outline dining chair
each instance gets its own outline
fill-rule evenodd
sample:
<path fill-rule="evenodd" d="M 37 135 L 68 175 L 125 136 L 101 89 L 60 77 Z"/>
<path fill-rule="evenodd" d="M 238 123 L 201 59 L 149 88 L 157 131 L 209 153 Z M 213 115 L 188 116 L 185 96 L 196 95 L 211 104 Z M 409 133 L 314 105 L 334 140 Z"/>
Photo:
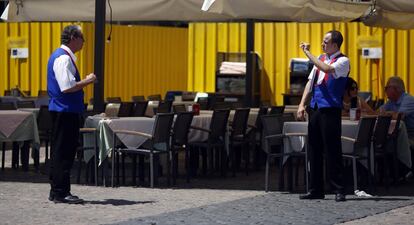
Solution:
<path fill-rule="evenodd" d="M 12 102 L 0 102 L 0 110 L 15 110 L 17 109 L 14 103 Z"/>
<path fill-rule="evenodd" d="M 253 154 L 253 161 L 254 167 L 255 169 L 259 169 L 262 161 L 262 158 L 264 154 L 262 147 L 262 133 L 263 129 L 261 119 L 262 116 L 267 114 L 268 110 L 268 107 L 262 106 L 258 109 L 258 113 L 254 125 L 249 125 L 248 123 L 248 131 L 247 131 L 250 138 L 251 143 L 250 144 Z"/>
<path fill-rule="evenodd" d="M 145 96 L 141 95 L 137 96 L 133 96 L 131 97 L 133 102 L 145 101 Z"/>
<path fill-rule="evenodd" d="M 179 151 L 185 151 L 185 161 L 186 177 L 186 181 L 189 182 L 190 172 L 190 165 L 189 150 L 187 146 L 188 144 L 188 135 L 193 118 L 194 114 L 191 112 L 178 112 L 174 123 L 171 141 L 171 148 L 172 170 L 173 184 L 176 184 L 176 179 L 178 175 L 178 157 Z"/>
<path fill-rule="evenodd" d="M 132 102 L 121 102 L 118 113 L 118 115 L 116 116 L 121 117 L 128 117 L 132 116 L 132 114 L 134 103 Z"/>
<path fill-rule="evenodd" d="M 288 153 L 284 151 L 283 147 L 283 143 L 285 138 L 296 137 L 300 137 L 307 138 L 307 133 L 283 133 L 283 126 L 284 122 L 283 114 L 269 114 L 261 116 L 262 127 L 263 125 L 263 138 L 265 142 L 264 151 L 266 155 L 265 182 L 265 190 L 267 193 L 269 184 L 270 162 L 273 158 L 279 158 L 279 190 L 281 190 L 283 186 L 284 180 L 284 157 L 304 157 L 307 163 L 307 156 L 306 147 L 299 152 L 294 151 Z M 305 170 L 306 184 L 307 182 L 307 175 L 306 166 L 304 166 Z"/>
<path fill-rule="evenodd" d="M 106 100 L 107 103 L 121 103 L 122 101 L 121 97 L 107 97 Z"/>
<path fill-rule="evenodd" d="M 170 113 L 172 108 L 172 103 L 174 102 L 166 100 L 164 101 L 160 101 L 157 108 L 154 108 L 154 114 L 161 113 Z"/>
<path fill-rule="evenodd" d="M 52 118 L 47 105 L 44 105 L 40 106 L 39 111 L 37 118 L 37 122 L 39 137 L 40 142 L 44 142 L 45 144 L 45 161 L 46 165 L 48 163 L 49 155 L 49 142 L 51 142 L 52 138 L 52 129 L 53 127 L 52 122 Z"/>
<path fill-rule="evenodd" d="M 284 112 L 285 106 L 271 106 L 269 114 L 271 115 L 274 114 L 283 114 Z"/>
<path fill-rule="evenodd" d="M 132 116 L 135 117 L 144 117 L 148 106 L 148 101 L 136 101 L 132 110 Z"/>
<path fill-rule="evenodd" d="M 185 112 L 187 111 L 185 105 L 183 104 L 179 104 L 177 105 L 173 105 L 173 112 L 176 113 Z"/>
<path fill-rule="evenodd" d="M 383 172 L 380 177 L 381 182 L 384 177 L 387 181 L 385 183 L 387 190 L 389 186 L 388 177 L 391 177 L 391 167 L 388 160 L 393 158 L 394 154 L 387 149 L 389 128 L 391 123 L 391 119 L 392 119 L 391 115 L 379 115 L 373 132 L 373 141 L 372 139 L 374 154 L 374 181 L 376 181 L 376 173 L 377 169 Z M 378 165 L 377 159 L 382 159 L 382 166 Z M 385 174 L 389 172 L 389 175 Z"/>
<path fill-rule="evenodd" d="M 33 101 L 27 100 L 25 101 L 18 101 L 16 102 L 17 108 L 35 108 L 35 102 Z"/>
<path fill-rule="evenodd" d="M 235 176 L 236 170 L 239 167 L 241 159 L 243 155 L 245 156 L 244 161 L 245 159 L 245 171 L 248 175 L 248 170 L 250 158 L 249 149 L 249 140 L 246 132 L 247 128 L 247 124 L 250 110 L 250 108 L 237 108 L 235 112 L 233 119 L 229 121 L 230 127 L 229 132 L 230 130 L 229 141 L 229 153 L 231 161 L 232 167 L 233 176 Z M 235 148 L 239 146 L 241 148 Z"/>
<path fill-rule="evenodd" d="M 209 165 L 212 170 L 213 168 L 213 161 L 214 159 L 213 150 L 216 149 L 216 157 L 220 159 L 217 162 L 220 168 L 221 174 L 224 175 L 224 172 L 227 168 L 227 158 L 228 160 L 225 144 L 227 126 L 230 110 L 214 110 L 211 120 L 210 124 L 209 129 L 205 129 L 200 127 L 192 126 L 190 127 L 193 129 L 208 133 L 208 138 L 204 141 L 199 141 L 189 142 L 190 150 L 190 154 L 195 155 L 195 161 L 192 161 L 191 169 L 195 169 L 198 164 L 198 152 L 201 151 L 202 161 L 202 171 L 203 175 L 207 175 L 207 156 L 210 156 L 210 161 Z"/>
<path fill-rule="evenodd" d="M 354 191 L 358 190 L 357 164 L 356 165 L 357 160 L 363 161 L 363 160 L 367 162 L 368 175 L 371 171 L 370 158 L 370 153 L 373 130 L 376 122 L 376 117 L 372 116 L 367 116 L 363 117 L 359 120 L 357 131 L 354 138 L 349 137 L 341 136 L 342 141 L 351 142 L 353 145 L 352 151 L 349 153 L 343 153 L 344 160 L 350 159 L 352 161 L 353 177 L 353 185 Z"/>
<path fill-rule="evenodd" d="M 156 94 L 154 95 L 150 95 L 146 98 L 150 101 L 162 101 L 162 98 L 160 94 Z"/>
<path fill-rule="evenodd" d="M 209 108 L 208 101 L 208 97 L 199 97 L 198 99 L 197 97 L 197 102 L 200 106 L 200 109 L 203 110 L 208 110 Z"/>
<path fill-rule="evenodd" d="M 112 167 L 111 186 L 114 187 L 115 169 L 117 172 L 117 176 L 119 179 L 119 154 L 129 154 L 145 156 L 149 156 L 150 168 L 150 185 L 152 189 L 154 186 L 155 180 L 155 176 L 159 176 L 155 172 L 155 168 L 158 165 L 154 165 L 158 160 L 154 159 L 161 154 L 170 154 L 170 139 L 171 129 L 174 117 L 174 113 L 160 113 L 156 115 L 152 134 L 128 130 L 113 130 L 112 160 Z M 130 135 L 147 138 L 147 142 L 140 146 L 136 147 L 129 147 L 122 145 L 117 145 L 118 135 Z M 171 163 L 169 156 L 167 159 L 168 166 L 167 164 L 167 178 L 169 184 Z M 136 161 L 134 161 L 133 170 L 136 171 Z"/>
<path fill-rule="evenodd" d="M 399 171 L 398 148 L 398 138 L 400 134 L 400 130 L 401 122 L 404 116 L 404 113 L 400 112 L 398 112 L 394 128 L 391 133 L 388 134 L 387 138 L 388 144 L 389 142 L 388 148 L 387 148 L 385 153 L 392 158 L 392 167 L 394 184 L 398 183 Z"/>
<path fill-rule="evenodd" d="M 94 174 L 93 179 L 95 186 L 98 186 L 98 157 L 99 155 L 97 145 L 97 129 L 95 128 L 85 128 L 81 127 L 79 131 L 79 143 L 80 143 L 76 150 L 78 158 L 78 167 L 77 178 L 76 180 L 78 184 L 80 183 L 81 171 L 82 171 L 83 157 L 85 150 L 92 150 L 94 155 L 93 160 L 89 161 L 91 162 L 86 163 L 86 181 L 88 181 L 89 175 L 89 171 L 91 171 L 87 168 L 92 164 L 92 170 Z M 84 146 L 84 142 L 83 141 L 85 136 L 86 136 L 89 135 L 93 141 L 91 146 Z"/>

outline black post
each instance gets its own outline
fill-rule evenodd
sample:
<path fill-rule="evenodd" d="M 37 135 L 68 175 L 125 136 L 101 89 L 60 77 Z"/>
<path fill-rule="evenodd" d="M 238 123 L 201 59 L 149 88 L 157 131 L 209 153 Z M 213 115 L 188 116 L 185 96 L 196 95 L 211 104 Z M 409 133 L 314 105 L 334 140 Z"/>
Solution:
<path fill-rule="evenodd" d="M 254 48 L 254 21 L 252 20 L 247 20 L 246 27 L 246 36 L 247 34 L 246 41 L 246 84 L 245 89 L 246 93 L 244 101 L 245 106 L 248 107 L 252 107 L 255 103 L 254 96 L 255 92 L 253 83 L 254 69 L 253 60 Z"/>
<path fill-rule="evenodd" d="M 106 4 L 106 0 L 95 0 L 95 38 L 94 61 L 94 72 L 97 77 L 97 81 L 94 85 L 94 92 L 93 101 L 94 111 L 98 111 L 100 112 L 104 111 L 104 72 L 105 34 L 105 26 Z"/>

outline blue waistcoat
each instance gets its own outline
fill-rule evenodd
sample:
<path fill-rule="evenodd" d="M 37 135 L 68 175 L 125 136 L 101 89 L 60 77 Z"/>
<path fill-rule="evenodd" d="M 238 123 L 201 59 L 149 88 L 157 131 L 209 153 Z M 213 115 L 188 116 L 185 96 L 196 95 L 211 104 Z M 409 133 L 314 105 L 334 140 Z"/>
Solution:
<path fill-rule="evenodd" d="M 324 74 L 329 77 L 320 84 L 313 87 L 313 93 L 310 105 L 314 109 L 316 105 L 320 108 L 332 108 L 330 107 L 338 108 L 342 108 L 342 100 L 345 89 L 346 84 L 348 77 L 342 77 L 335 79 L 332 74 Z M 341 57 L 346 57 L 342 54 L 339 54 L 338 56 L 331 60 L 331 64 Z M 319 69 L 316 74 L 319 75 Z M 326 56 L 322 56 L 323 58 Z"/>
<path fill-rule="evenodd" d="M 47 84 L 48 94 L 50 98 L 49 101 L 49 111 L 63 112 L 80 113 L 84 112 L 84 105 L 83 101 L 84 95 L 83 91 L 81 90 L 74 92 L 68 93 L 64 93 L 61 91 L 55 76 L 55 73 L 53 69 L 54 61 L 62 55 L 66 55 L 71 56 L 63 49 L 58 47 L 52 54 L 49 59 L 48 64 Z M 80 76 L 76 66 L 72 60 L 73 65 L 75 66 L 76 72 L 75 77 L 76 81 L 80 81 Z"/>

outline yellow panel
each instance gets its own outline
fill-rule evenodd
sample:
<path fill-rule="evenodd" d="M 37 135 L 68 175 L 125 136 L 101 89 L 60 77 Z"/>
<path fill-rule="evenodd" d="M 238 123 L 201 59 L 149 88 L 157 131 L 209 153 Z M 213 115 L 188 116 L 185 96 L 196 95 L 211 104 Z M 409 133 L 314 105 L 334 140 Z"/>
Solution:
<path fill-rule="evenodd" d="M 105 71 L 104 88 L 105 96 L 120 96 L 123 100 L 130 101 L 132 95 L 164 94 L 169 90 L 187 90 L 188 42 L 188 28 L 173 28 L 149 26 L 113 26 L 112 39 L 110 43 L 105 44 Z M 0 23 L 0 57 L 5 60 L 0 60 L 0 95 L 3 95 L 4 91 L 19 85 L 22 89 L 31 91 L 31 95 L 37 95 L 38 90 L 47 90 L 47 63 L 51 52 L 60 46 L 60 34 L 64 26 L 72 23 Z M 82 78 L 94 71 L 94 23 L 80 23 L 86 40 L 83 49 L 76 55 L 78 59 L 77 65 Z M 29 45 L 29 59 L 9 59 L 10 51 L 6 47 L 8 37 L 27 37 Z M 88 86 L 85 90 L 85 101 L 93 96 L 93 86 Z M 110 26 L 106 26 L 107 34 Z"/>
<path fill-rule="evenodd" d="M 288 66 L 290 58 L 297 57 L 306 57 L 299 48 L 300 41 L 308 41 L 311 45 L 311 52 L 316 56 L 322 53 L 321 44 L 324 35 L 327 31 L 335 29 L 341 31 L 344 36 L 344 42 L 341 48 L 342 52 L 349 56 L 351 63 L 351 71 L 350 76 L 356 79 L 362 91 L 372 91 L 374 98 L 384 98 L 383 86 L 388 78 L 393 75 L 401 76 L 406 84 L 406 88 L 410 93 L 414 93 L 414 79 L 410 78 L 414 71 L 414 64 L 412 60 L 414 56 L 414 30 L 399 30 L 367 27 L 361 23 L 255 23 L 255 51 L 261 58 L 264 70 L 261 81 L 261 87 L 262 99 L 266 100 L 271 99 L 272 104 L 282 104 L 282 93 L 288 92 L 289 84 L 289 70 Z M 245 24 L 231 23 L 217 23 L 217 29 L 198 29 L 199 23 L 191 23 L 189 27 L 189 66 L 192 70 L 188 75 L 192 83 L 202 83 L 215 79 L 209 76 L 214 76 L 207 67 L 215 57 L 214 51 L 219 52 L 243 51 L 245 30 L 243 31 Z M 358 49 L 358 37 L 363 36 L 372 36 L 381 38 L 383 53 L 383 59 L 363 59 L 361 49 Z M 217 47 L 205 43 L 206 37 L 208 41 L 217 39 Z M 210 84 L 202 89 L 194 88 L 199 91 L 211 91 Z"/>

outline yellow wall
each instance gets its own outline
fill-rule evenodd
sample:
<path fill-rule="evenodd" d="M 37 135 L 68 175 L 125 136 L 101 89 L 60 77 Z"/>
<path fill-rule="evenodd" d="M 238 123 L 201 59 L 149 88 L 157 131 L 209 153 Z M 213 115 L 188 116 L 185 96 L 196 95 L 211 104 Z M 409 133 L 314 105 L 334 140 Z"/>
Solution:
<path fill-rule="evenodd" d="M 283 101 L 282 93 L 288 92 L 289 84 L 289 59 L 295 57 L 305 57 L 298 47 L 301 41 L 311 42 L 311 52 L 318 56 L 321 52 L 321 43 L 324 33 L 335 28 L 342 32 L 345 40 L 341 49 L 351 60 L 351 76 L 359 82 L 361 91 L 373 91 L 374 97 L 384 98 L 383 87 L 388 77 L 395 75 L 400 75 L 406 84 L 408 92 L 414 94 L 414 80 L 409 77 L 414 75 L 414 65 L 413 61 L 414 55 L 414 30 L 398 30 L 367 27 L 361 23 L 255 23 L 255 50 L 263 61 L 264 71 L 261 84 L 262 90 L 262 99 L 271 99 L 273 104 L 282 105 Z M 189 41 L 188 90 L 214 92 L 215 82 L 214 78 L 216 67 L 216 52 L 245 52 L 246 28 L 245 23 L 192 23 L 189 27 Z M 383 58 L 379 61 L 374 60 L 362 59 L 361 52 L 357 45 L 359 36 L 378 36 L 382 44 Z"/>
<path fill-rule="evenodd" d="M 187 63 L 188 33 L 186 28 L 175 28 L 148 26 L 121 26 L 113 25 L 111 42 L 105 45 L 105 96 L 119 96 L 126 101 L 130 101 L 132 95 L 139 95 L 164 94 L 168 90 L 187 90 Z M 3 95 L 4 91 L 19 85 L 22 90 L 30 90 L 32 96 L 36 96 L 39 90 L 46 90 L 46 69 L 48 57 L 54 49 L 60 46 L 60 34 L 62 30 L 68 23 L 0 23 L 0 95 Z M 81 23 L 86 41 L 82 50 L 77 54 L 78 60 L 77 64 L 82 77 L 93 72 L 94 62 L 94 24 L 88 23 Z M 10 59 L 10 52 L 7 48 L 8 39 L 17 37 L 23 37 L 28 39 L 29 59 Z M 86 99 L 93 96 L 93 88 L 89 86 L 86 90 Z M 107 34 L 110 26 L 106 26 Z"/>

